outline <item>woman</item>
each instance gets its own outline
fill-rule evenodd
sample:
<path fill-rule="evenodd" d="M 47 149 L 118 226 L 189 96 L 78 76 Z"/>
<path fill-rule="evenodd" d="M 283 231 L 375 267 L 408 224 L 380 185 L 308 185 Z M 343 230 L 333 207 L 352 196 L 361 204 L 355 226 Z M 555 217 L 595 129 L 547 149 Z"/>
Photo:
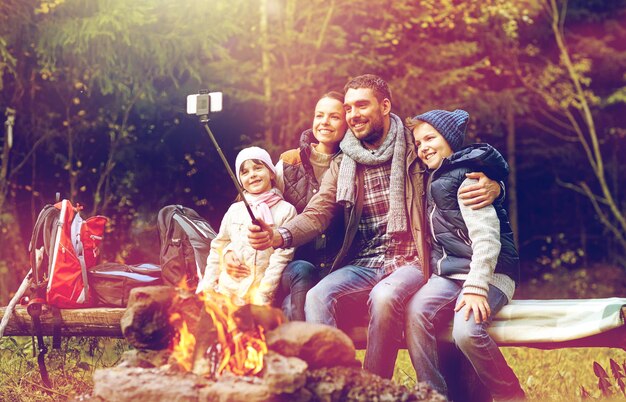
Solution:
<path fill-rule="evenodd" d="M 287 151 L 282 154 L 276 167 L 277 175 L 277 187 L 282 190 L 285 200 L 295 206 L 298 213 L 302 212 L 309 201 L 319 189 L 322 179 L 332 160 L 339 152 L 339 144 L 343 138 L 347 129 L 343 104 L 343 94 L 333 91 L 322 96 L 316 103 L 312 127 L 301 134 L 299 148 Z M 283 303 L 283 309 L 290 320 L 305 320 L 304 307 L 307 292 L 327 273 L 335 257 L 344 236 L 342 216 L 336 218 L 322 235 L 318 236 L 307 244 L 297 249 L 293 261 L 287 265 L 282 276 L 282 292 L 287 295 Z"/>

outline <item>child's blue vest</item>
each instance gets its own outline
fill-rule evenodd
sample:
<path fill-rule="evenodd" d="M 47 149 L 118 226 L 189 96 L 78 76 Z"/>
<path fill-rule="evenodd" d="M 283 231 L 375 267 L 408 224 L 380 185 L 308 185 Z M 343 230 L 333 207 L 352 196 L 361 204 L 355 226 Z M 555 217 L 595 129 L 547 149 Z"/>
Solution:
<path fill-rule="evenodd" d="M 432 253 L 433 272 L 441 276 L 469 273 L 472 253 L 471 243 L 465 223 L 458 204 L 457 192 L 462 182 L 466 179 L 465 174 L 471 172 L 482 172 L 494 180 L 503 180 L 508 175 L 508 165 L 500 153 L 488 144 L 474 144 L 455 153 L 443 161 L 442 165 L 431 174 L 428 189 L 428 215 L 432 231 L 434 235 Z M 501 249 L 495 271 L 507 275 L 517 282 L 519 278 L 519 258 L 506 211 L 500 202 L 496 200 L 493 204 L 500 222 L 500 233 Z"/>

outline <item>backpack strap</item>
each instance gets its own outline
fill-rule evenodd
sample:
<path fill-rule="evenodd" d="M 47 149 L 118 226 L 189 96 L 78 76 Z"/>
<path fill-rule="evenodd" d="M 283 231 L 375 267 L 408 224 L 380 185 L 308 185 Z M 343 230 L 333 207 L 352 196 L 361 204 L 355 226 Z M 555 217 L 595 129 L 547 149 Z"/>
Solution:
<path fill-rule="evenodd" d="M 38 264 L 35 250 L 43 247 L 44 254 L 43 259 L 48 260 L 46 256 L 50 257 L 50 251 L 49 246 L 52 241 L 50 237 L 58 211 L 53 205 L 47 204 L 41 211 L 36 221 L 29 246 L 30 262 L 33 276 L 33 280 L 31 288 L 34 295 L 45 300 L 46 285 L 45 277 L 48 273 L 48 264 Z"/>
<path fill-rule="evenodd" d="M 62 319 L 59 307 L 49 306 L 49 309 L 52 314 L 53 320 L 53 341 L 52 345 L 53 349 L 57 349 L 57 350 L 61 348 L 61 337 Z"/>
<path fill-rule="evenodd" d="M 89 303 L 89 286 L 88 282 L 87 269 L 84 254 L 84 247 L 80 236 L 77 236 L 76 243 L 76 254 L 78 258 L 81 267 L 81 271 L 83 282 L 83 289 L 81 297 L 79 297 L 78 302 L 83 303 Z"/>
<path fill-rule="evenodd" d="M 31 317 L 33 326 L 33 332 L 37 339 L 37 343 L 39 352 L 37 358 L 38 366 L 42 380 L 45 386 L 50 389 L 52 388 L 45 362 L 45 354 L 47 353 L 48 349 L 44 341 L 42 333 L 40 317 L 45 303 L 45 299 L 37 298 L 32 298 L 28 304 L 27 311 Z"/>
<path fill-rule="evenodd" d="M 47 285 L 46 276 L 48 275 L 50 250 L 50 246 L 54 241 L 51 237 L 56 236 L 52 232 L 56 225 L 54 223 L 58 218 L 58 209 L 48 203 L 40 212 L 34 226 L 29 246 L 30 262 L 32 273 L 32 278 L 31 291 L 33 296 L 27 306 L 27 311 L 31 318 L 32 326 L 32 334 L 37 340 L 37 348 L 39 352 L 37 356 L 38 367 L 41 375 L 42 381 L 47 388 L 52 388 L 45 362 L 45 355 L 48 350 L 42 334 L 40 315 L 46 302 L 46 289 Z M 37 254 L 37 250 L 41 250 L 41 260 L 38 261 Z M 33 342 L 33 352 L 35 349 L 35 342 Z"/>

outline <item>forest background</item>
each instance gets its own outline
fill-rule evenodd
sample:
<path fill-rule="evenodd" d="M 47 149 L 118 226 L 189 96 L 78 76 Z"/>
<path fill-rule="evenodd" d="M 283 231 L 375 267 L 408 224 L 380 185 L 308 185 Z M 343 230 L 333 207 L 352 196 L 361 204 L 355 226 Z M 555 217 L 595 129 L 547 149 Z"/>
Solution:
<path fill-rule="evenodd" d="M 34 220 L 43 205 L 54 202 L 55 193 L 83 205 L 85 216 L 101 214 L 109 217 L 103 258 L 127 263 L 158 262 L 157 211 L 173 202 L 194 208 L 217 228 L 235 192 L 217 154 L 196 118 L 185 114 L 185 97 L 203 88 L 224 93 L 224 112 L 213 115 L 210 124 L 230 162 L 240 149 L 252 143 L 268 148 L 275 160 L 281 152 L 297 146 L 300 133 L 310 126 L 316 99 L 327 90 L 341 90 L 348 78 L 365 73 L 377 73 L 388 81 L 393 93 L 393 111 L 404 118 L 435 108 L 468 110 L 471 116 L 470 141 L 490 142 L 504 154 L 512 168 L 506 187 L 506 199 L 521 254 L 523 283 L 550 290 L 532 295 L 570 297 L 625 295 L 626 289 L 626 124 L 626 0 L 575 0 L 411 0 L 378 1 L 358 0 L 0 0 L 0 110 L 5 129 L 0 139 L 0 303 L 5 304 L 28 270 L 27 248 Z"/>

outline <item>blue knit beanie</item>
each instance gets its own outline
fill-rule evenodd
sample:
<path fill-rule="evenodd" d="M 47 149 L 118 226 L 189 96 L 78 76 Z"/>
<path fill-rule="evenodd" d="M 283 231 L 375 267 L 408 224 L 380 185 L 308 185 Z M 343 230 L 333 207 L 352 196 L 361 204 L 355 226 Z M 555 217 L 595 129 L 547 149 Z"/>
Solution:
<path fill-rule="evenodd" d="M 466 129 L 469 118 L 469 115 L 465 110 L 457 109 L 452 112 L 441 110 L 432 110 L 417 116 L 413 119 L 424 121 L 432 126 L 446 139 L 452 150 L 454 152 L 458 151 L 463 145 Z"/>

